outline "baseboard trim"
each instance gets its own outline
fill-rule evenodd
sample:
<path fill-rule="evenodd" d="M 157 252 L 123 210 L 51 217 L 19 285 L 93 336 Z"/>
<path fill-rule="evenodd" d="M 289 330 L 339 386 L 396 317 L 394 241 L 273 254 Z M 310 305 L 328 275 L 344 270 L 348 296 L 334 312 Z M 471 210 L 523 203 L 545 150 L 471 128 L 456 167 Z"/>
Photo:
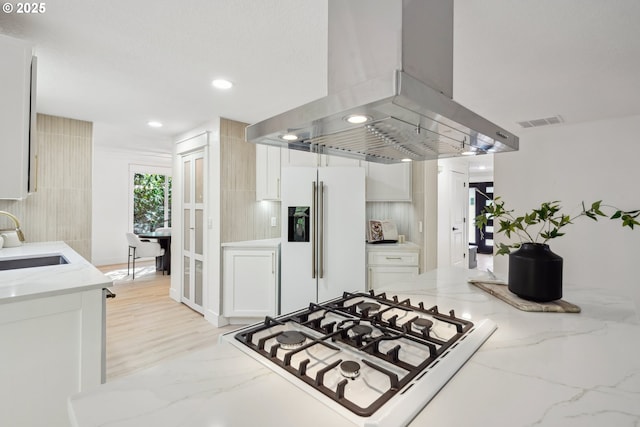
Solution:
<path fill-rule="evenodd" d="M 212 311 L 207 309 L 205 312 L 204 316 L 207 321 L 216 327 L 221 327 L 229 325 L 229 319 L 216 313 Z"/>

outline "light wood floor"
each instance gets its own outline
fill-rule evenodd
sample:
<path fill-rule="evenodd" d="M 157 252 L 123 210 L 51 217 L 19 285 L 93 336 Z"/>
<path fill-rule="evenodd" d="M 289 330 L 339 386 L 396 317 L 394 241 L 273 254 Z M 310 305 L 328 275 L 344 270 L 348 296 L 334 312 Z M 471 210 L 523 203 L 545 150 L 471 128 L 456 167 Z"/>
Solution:
<path fill-rule="evenodd" d="M 107 319 L 106 324 L 107 346 L 106 352 L 107 366 L 107 381 L 124 376 L 159 363 L 216 343 L 220 334 L 238 327 L 214 328 L 203 316 L 169 297 L 170 277 L 156 272 L 152 264 L 136 263 L 136 281 L 126 276 L 128 267 L 120 265 L 98 267 L 101 271 L 114 280 L 114 285 L 109 288 L 117 297 L 113 299 L 107 299 L 106 306 Z"/>

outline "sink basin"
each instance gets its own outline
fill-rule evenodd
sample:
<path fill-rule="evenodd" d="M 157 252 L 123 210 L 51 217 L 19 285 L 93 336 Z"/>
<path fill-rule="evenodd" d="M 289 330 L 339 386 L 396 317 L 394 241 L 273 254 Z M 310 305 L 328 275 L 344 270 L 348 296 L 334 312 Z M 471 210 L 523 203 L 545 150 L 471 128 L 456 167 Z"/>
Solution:
<path fill-rule="evenodd" d="M 46 255 L 44 256 L 40 256 L 12 259 L 6 259 L 0 260 L 0 270 L 9 270 L 18 269 L 39 267 L 56 265 L 67 264 L 70 262 L 62 255 Z"/>

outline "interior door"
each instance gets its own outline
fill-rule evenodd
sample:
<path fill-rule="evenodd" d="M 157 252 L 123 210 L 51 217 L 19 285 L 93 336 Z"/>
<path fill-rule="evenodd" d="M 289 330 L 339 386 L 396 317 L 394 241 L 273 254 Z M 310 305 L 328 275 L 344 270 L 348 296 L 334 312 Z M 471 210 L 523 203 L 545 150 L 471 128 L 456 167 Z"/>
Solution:
<path fill-rule="evenodd" d="M 205 170 L 205 161 L 204 150 L 200 150 L 182 156 L 183 195 L 182 202 L 183 230 L 182 253 L 182 269 L 183 273 L 181 291 L 181 301 L 199 313 L 203 313 L 204 265 L 204 244 L 205 194 L 204 182 Z"/>
<path fill-rule="evenodd" d="M 459 172 L 451 171 L 451 208 L 450 212 L 451 236 L 451 246 L 450 251 L 451 261 L 451 265 L 465 267 L 466 254 L 468 250 L 465 237 L 466 218 L 468 203 L 468 192 L 466 184 L 465 175 Z"/>

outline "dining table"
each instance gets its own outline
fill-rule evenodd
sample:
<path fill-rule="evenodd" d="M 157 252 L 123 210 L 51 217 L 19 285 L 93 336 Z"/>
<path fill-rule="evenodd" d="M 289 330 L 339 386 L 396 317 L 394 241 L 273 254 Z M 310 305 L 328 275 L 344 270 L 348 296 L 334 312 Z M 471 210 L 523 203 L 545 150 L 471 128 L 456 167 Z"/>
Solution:
<path fill-rule="evenodd" d="M 165 251 L 162 259 L 156 258 L 156 270 L 160 271 L 164 270 L 169 276 L 171 273 L 171 231 L 153 231 L 151 232 L 145 232 L 138 234 L 138 237 L 142 239 L 155 239 Z"/>

